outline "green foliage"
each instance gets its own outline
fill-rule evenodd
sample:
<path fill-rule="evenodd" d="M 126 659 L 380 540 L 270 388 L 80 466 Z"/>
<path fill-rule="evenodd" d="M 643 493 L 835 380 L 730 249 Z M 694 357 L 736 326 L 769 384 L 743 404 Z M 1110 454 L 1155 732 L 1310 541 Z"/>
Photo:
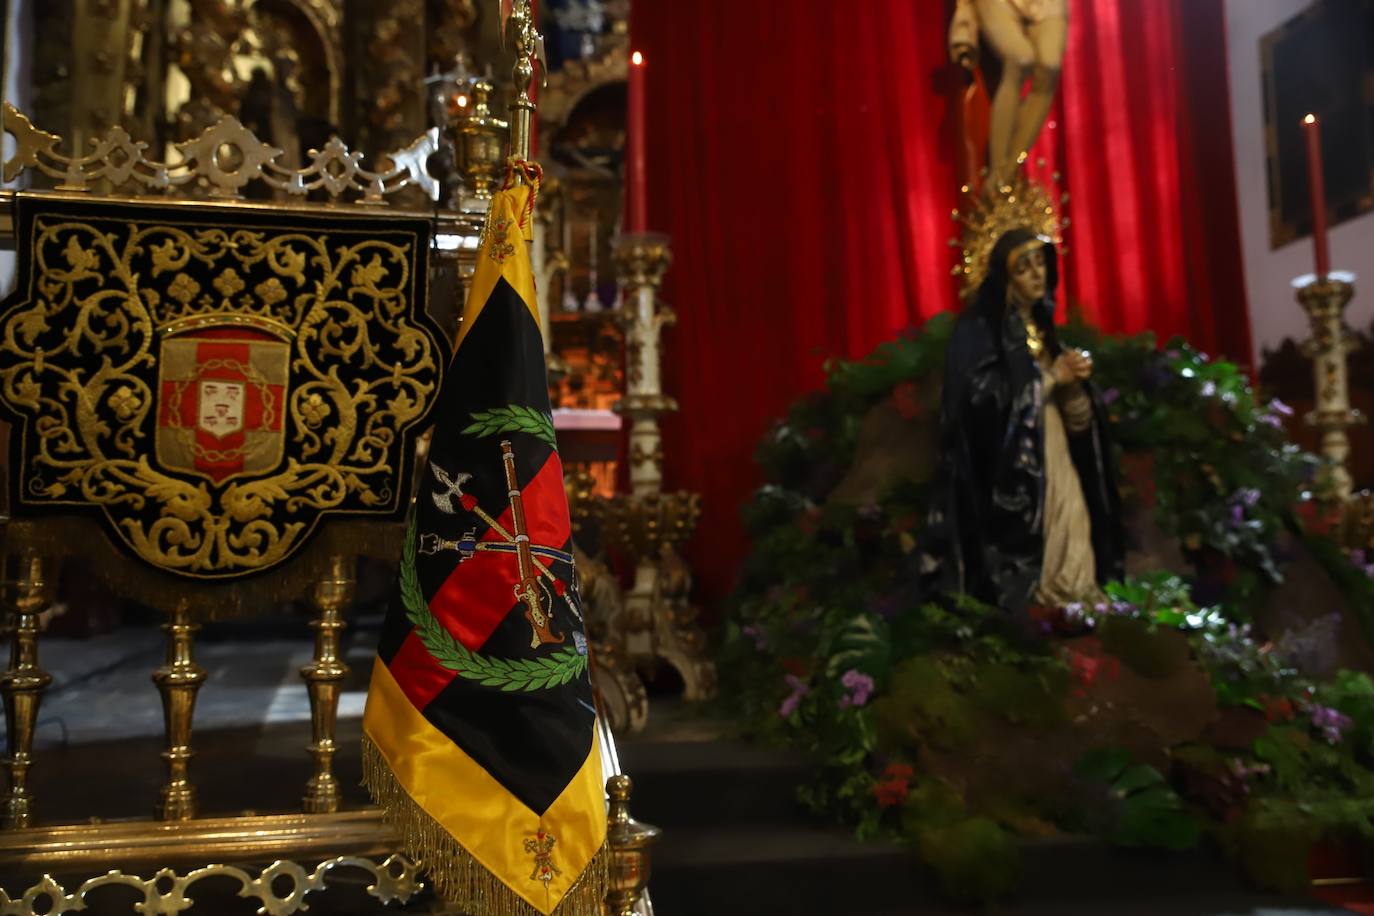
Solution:
<path fill-rule="evenodd" d="M 930 656 L 916 656 L 902 663 L 895 672 L 887 695 L 873 704 L 880 745 L 891 751 L 912 751 L 925 744 L 944 750 L 954 750 L 969 745 L 977 735 L 977 711 L 973 702 L 955 688 L 937 660 Z"/>
<path fill-rule="evenodd" d="M 1310 890 L 1307 865 L 1311 848 L 1325 831 L 1315 820 L 1295 804 L 1262 802 L 1253 806 L 1244 816 L 1226 827 L 1222 834 L 1224 844 L 1233 857 L 1239 860 L 1251 880 L 1260 887 L 1284 893 L 1300 893 Z"/>
<path fill-rule="evenodd" d="M 1184 849 L 1198 841 L 1204 812 L 1237 854 L 1259 863 L 1374 813 L 1360 798 L 1374 798 L 1374 684 L 1354 674 L 1320 685 L 1305 682 L 1247 623 L 1252 610 L 1284 573 L 1275 545 L 1281 534 L 1302 528 L 1294 510 L 1316 463 L 1284 438 L 1280 404 L 1259 402 L 1244 373 L 1175 341 L 1160 353 L 1152 336 L 1106 337 L 1078 323 L 1061 329 L 1065 342 L 1093 350 L 1096 386 L 1106 403 L 1119 460 L 1130 459 L 1128 498 L 1152 504 L 1157 520 L 1201 571 L 1196 585 L 1179 569 L 1111 584 L 1106 604 L 1083 611 L 1096 639 L 1079 643 L 1034 635 L 1025 622 L 960 595 L 933 605 L 913 587 L 925 508 L 924 486 L 905 481 L 863 506 L 841 505 L 831 494 L 850 469 L 866 416 L 885 403 L 907 421 L 929 426 L 938 411 L 944 356 L 954 317 L 945 315 L 857 361 L 828 364 L 826 388 L 797 402 L 759 444 L 756 454 L 765 482 L 742 512 L 753 543 L 725 628 L 719 663 L 727 709 L 750 733 L 804 751 L 816 764 L 802 799 L 817 813 L 855 824 L 861 836 L 906 840 L 937 872 L 947 895 L 984 900 L 1008 889 L 1016 870 L 1015 833 L 1090 828 L 1123 845 Z M 1086 802 L 1060 781 L 1081 752 L 1097 744 L 1150 739 L 1152 727 L 1121 709 L 1113 736 L 1094 734 L 1101 682 L 1124 673 L 1159 679 L 1162 689 L 1200 682 L 1198 667 L 1206 672 L 1219 703 L 1243 725 L 1238 742 L 1155 746 L 1141 759 L 1174 761 L 1167 775 L 1118 750 L 1083 757 L 1077 777 L 1088 785 Z M 1054 777 L 991 768 L 1005 785 L 974 784 L 1004 738 L 1051 757 L 1057 740 L 1069 742 Z M 1313 551 L 1359 608 L 1374 639 L 1374 583 L 1323 538 Z M 1318 703 L 1351 718 L 1342 741 L 1315 725 Z M 874 691 L 860 703 L 843 681 L 871 677 Z M 1233 838 L 1231 825 L 1241 820 L 1257 825 L 1254 838 Z M 1140 687 L 1125 686 L 1101 698 L 1107 710 Z M 907 761 L 904 777 L 890 775 L 893 761 Z"/>
<path fill-rule="evenodd" d="M 1356 616 L 1367 639 L 1374 644 L 1374 578 L 1352 563 L 1344 549 L 1333 540 L 1308 533 L 1303 539 L 1303 544 L 1342 591 L 1350 607 Z"/>
<path fill-rule="evenodd" d="M 1281 405 L 1259 403 L 1245 375 L 1231 362 L 1211 361 L 1180 340 L 1173 340 L 1162 354 L 1153 349 L 1153 337 L 1103 338 L 1079 329 L 1066 329 L 1064 336 L 1093 350 L 1095 382 L 1108 398 L 1115 440 L 1119 450 L 1152 455 L 1157 518 L 1165 529 L 1177 535 L 1189 551 L 1209 551 L 1238 565 L 1238 576 L 1233 586 L 1238 602 L 1283 577 L 1272 547 L 1274 535 L 1293 522 L 1292 507 L 1316 469 L 1316 459 L 1286 440 L 1280 419 Z"/>
<path fill-rule="evenodd" d="M 950 899 L 963 902 L 975 902 L 997 899 L 1010 893 L 1020 883 L 1022 866 L 1020 848 L 1014 836 L 993 820 L 983 817 L 972 817 L 948 826 L 929 828 L 920 833 L 917 843 L 922 859 L 935 871 L 941 892 Z"/>
<path fill-rule="evenodd" d="M 856 670 L 877 678 L 884 678 L 891 670 L 891 648 L 888 624 L 881 618 L 871 614 L 860 614 L 843 626 L 835 638 L 833 650 L 826 665 L 826 675 L 831 678 L 840 678 L 847 670 Z"/>
<path fill-rule="evenodd" d="M 1117 748 L 1108 748 L 1092 752 L 1082 758 L 1075 768 L 1076 775 L 1088 782 L 1105 786 L 1119 805 L 1116 819 L 1109 829 L 1109 839 L 1118 845 L 1182 850 L 1194 847 L 1202 835 L 1202 821 L 1187 806 L 1156 769 L 1135 761 L 1129 751 Z"/>

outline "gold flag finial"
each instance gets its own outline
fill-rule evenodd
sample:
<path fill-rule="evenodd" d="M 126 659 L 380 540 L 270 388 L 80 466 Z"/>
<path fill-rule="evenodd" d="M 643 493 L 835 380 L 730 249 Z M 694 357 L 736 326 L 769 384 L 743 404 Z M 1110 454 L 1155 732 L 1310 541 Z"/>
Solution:
<path fill-rule="evenodd" d="M 528 160 L 532 152 L 530 148 L 531 128 L 535 106 L 530 94 L 536 63 L 541 70 L 541 86 L 548 73 L 543 38 L 535 26 L 533 0 L 500 0 L 500 35 L 503 48 L 509 37 L 516 56 L 513 72 L 515 96 L 511 104 L 511 159 Z"/>

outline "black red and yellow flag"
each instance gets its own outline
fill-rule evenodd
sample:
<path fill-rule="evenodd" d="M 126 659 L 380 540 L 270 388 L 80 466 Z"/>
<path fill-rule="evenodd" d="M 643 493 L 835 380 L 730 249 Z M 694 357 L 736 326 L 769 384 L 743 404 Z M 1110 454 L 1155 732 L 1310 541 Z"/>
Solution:
<path fill-rule="evenodd" d="M 527 245 L 534 191 L 528 183 L 498 192 L 492 203 L 451 367 L 444 377 L 429 454 L 404 546 L 398 597 L 385 623 L 364 719 L 365 781 L 373 796 L 402 831 L 408 853 L 420 859 L 442 895 L 475 915 L 600 914 L 606 886 L 605 800 L 583 622 L 573 576 L 569 514 L 550 411 L 544 358 Z"/>

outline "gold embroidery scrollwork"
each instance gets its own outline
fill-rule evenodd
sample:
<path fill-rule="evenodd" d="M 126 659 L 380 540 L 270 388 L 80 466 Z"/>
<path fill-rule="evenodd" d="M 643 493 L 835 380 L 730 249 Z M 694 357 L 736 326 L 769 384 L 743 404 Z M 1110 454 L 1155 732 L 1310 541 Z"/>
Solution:
<path fill-rule="evenodd" d="M 20 500 L 28 505 L 89 505 L 101 508 L 116 533 L 139 557 L 163 569 L 196 577 L 229 577 L 280 564 L 296 549 L 323 513 L 395 511 L 405 464 L 406 433 L 426 415 L 437 394 L 443 357 L 437 335 L 420 319 L 416 299 L 424 296 L 424 249 L 412 222 L 398 221 L 395 229 L 350 229 L 339 219 L 327 228 L 265 225 L 227 229 L 192 221 L 74 218 L 37 213 L 29 233 L 30 277 L 0 317 L 0 399 L 26 423 Z M 289 377 L 273 390 L 260 370 L 232 360 L 204 361 L 199 365 L 239 367 L 263 410 L 256 421 L 282 440 L 281 458 L 270 466 L 217 475 L 169 465 L 154 448 L 161 423 L 183 437 L 196 434 L 180 411 L 190 383 L 167 381 L 171 350 L 157 356 L 159 343 L 194 331 L 213 344 L 227 329 L 289 347 Z M 198 460 L 215 461 L 245 450 L 191 449 Z"/>

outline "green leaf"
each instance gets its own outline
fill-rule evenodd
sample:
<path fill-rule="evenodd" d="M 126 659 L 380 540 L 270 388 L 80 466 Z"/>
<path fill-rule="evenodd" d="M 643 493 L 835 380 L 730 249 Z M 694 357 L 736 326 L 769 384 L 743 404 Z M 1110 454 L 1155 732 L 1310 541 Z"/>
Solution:
<path fill-rule="evenodd" d="M 523 432 L 540 439 L 556 450 L 557 446 L 556 435 L 551 417 L 535 408 L 524 405 L 511 405 L 472 413 L 473 422 L 462 430 L 463 435 L 483 437 L 514 432 Z"/>
<path fill-rule="evenodd" d="M 403 606 L 425 649 L 440 665 L 466 679 L 507 692 L 531 692 L 565 684 L 586 670 L 588 658 L 569 646 L 541 659 L 505 659 L 486 656 L 471 652 L 440 624 L 430 611 L 419 584 L 415 567 L 417 534 L 415 519 L 411 518 L 404 543 L 399 582 Z"/>

